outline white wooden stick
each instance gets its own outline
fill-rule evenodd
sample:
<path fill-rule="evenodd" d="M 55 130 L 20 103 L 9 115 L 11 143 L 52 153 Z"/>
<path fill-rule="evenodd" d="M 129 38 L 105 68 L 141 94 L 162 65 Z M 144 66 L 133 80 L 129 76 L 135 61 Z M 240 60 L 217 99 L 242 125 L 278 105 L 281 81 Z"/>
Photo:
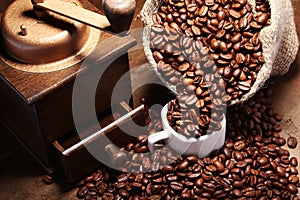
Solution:
<path fill-rule="evenodd" d="M 69 148 L 62 152 L 62 154 L 66 156 L 69 155 L 76 150 L 82 146 L 85 145 L 89 144 L 91 142 L 102 135 L 113 130 L 119 126 L 120 126 L 125 123 L 139 112 L 145 109 L 143 104 L 126 114 L 110 124 L 105 127 L 97 132 L 82 140 Z"/>

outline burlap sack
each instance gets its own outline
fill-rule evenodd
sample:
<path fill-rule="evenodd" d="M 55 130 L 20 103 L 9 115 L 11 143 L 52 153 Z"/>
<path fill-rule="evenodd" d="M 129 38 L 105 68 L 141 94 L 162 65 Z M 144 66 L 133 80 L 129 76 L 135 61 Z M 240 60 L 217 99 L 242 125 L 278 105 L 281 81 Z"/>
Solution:
<path fill-rule="evenodd" d="M 290 66 L 295 59 L 298 49 L 299 44 L 294 21 L 294 11 L 290 0 L 268 0 L 271 10 L 271 25 L 262 29 L 260 33 L 260 40 L 262 44 L 263 52 L 265 63 L 257 75 L 257 79 L 249 92 L 241 97 L 243 98 L 232 101 L 231 105 L 245 101 L 254 95 L 264 84 L 266 80 L 270 78 L 270 76 L 283 75 L 288 72 Z M 150 33 L 151 25 L 153 25 L 152 15 L 157 12 L 158 9 L 162 2 L 162 0 L 147 0 L 141 12 L 141 18 L 145 27 L 143 37 L 143 42 L 145 54 L 151 65 L 151 67 L 171 91 L 176 92 L 175 86 L 165 81 L 157 69 L 157 65 L 152 55 L 150 48 Z M 252 7 L 255 13 L 255 0 L 248 0 Z"/>

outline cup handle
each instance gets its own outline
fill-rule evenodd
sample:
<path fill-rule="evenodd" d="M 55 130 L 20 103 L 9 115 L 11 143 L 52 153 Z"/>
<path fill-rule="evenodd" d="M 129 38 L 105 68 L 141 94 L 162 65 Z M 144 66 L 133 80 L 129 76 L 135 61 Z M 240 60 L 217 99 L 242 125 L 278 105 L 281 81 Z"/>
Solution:
<path fill-rule="evenodd" d="M 148 136 L 148 147 L 151 152 L 153 152 L 158 148 L 154 145 L 159 141 L 162 140 L 167 139 L 169 138 L 169 134 L 165 131 L 162 131 L 155 133 Z"/>

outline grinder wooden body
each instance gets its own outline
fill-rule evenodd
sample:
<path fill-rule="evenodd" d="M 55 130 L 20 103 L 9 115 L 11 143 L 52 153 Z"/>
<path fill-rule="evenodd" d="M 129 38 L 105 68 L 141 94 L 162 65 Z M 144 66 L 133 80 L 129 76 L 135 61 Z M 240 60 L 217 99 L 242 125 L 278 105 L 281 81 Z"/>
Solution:
<path fill-rule="evenodd" d="M 57 165 L 57 160 L 62 160 L 65 170 L 73 170 L 66 173 L 68 182 L 74 182 L 94 168 L 98 163 L 85 150 L 66 156 L 60 155 L 58 159 L 56 153 L 60 153 L 58 142 L 62 137 L 64 141 L 68 140 L 67 135 L 73 134 L 77 135 L 72 114 L 72 94 L 75 77 L 79 72 L 81 77 L 87 76 L 85 72 L 86 68 L 80 68 L 80 62 L 57 71 L 41 73 L 33 73 L 19 70 L 0 59 L 0 120 L 9 131 L 39 160 L 41 164 L 47 168 L 51 168 Z M 109 115 L 109 111 L 111 106 L 111 98 L 113 88 L 120 78 L 129 70 L 128 56 L 127 53 L 117 58 L 108 68 L 103 75 L 99 84 L 103 87 L 98 87 L 95 102 L 95 109 L 98 115 Z M 135 40 L 130 37 L 118 37 L 107 31 L 100 31 L 100 38 L 97 42 L 96 46 L 102 45 L 104 41 L 112 37 L 114 38 L 110 44 L 102 47 L 99 53 L 99 58 L 105 60 L 113 52 L 125 52 L 135 45 Z M 128 77 L 121 83 L 124 93 L 120 92 L 117 99 L 112 104 L 118 104 L 126 96 L 125 92 L 130 90 L 131 86 L 130 77 Z M 81 0 L 83 7 L 99 13 L 97 9 L 85 0 Z M 68 167 L 71 163 L 67 161 L 70 157 L 82 166 Z M 1 48 L 1 54 L 5 54 L 5 49 Z M 9 63 L 14 63 L 13 59 L 9 61 L 13 61 Z M 86 78 L 88 83 L 88 76 Z"/>

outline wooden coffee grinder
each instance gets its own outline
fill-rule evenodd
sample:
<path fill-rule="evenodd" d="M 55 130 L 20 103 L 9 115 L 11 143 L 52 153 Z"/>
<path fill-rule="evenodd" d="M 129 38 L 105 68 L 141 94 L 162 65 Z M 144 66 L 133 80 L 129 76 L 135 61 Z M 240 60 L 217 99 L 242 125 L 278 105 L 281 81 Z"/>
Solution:
<path fill-rule="evenodd" d="M 112 104 L 119 108 L 121 116 L 131 111 L 131 108 L 122 100 L 127 94 L 120 92 L 117 99 L 111 103 L 112 90 L 118 81 L 129 69 L 127 50 L 135 45 L 135 40 L 128 35 L 120 37 L 109 31 L 110 23 L 104 15 L 86 0 L 32 0 L 14 0 L 1 15 L 0 81 L 0 121 L 37 159 L 46 169 L 51 169 L 60 163 L 65 171 L 67 181 L 74 182 L 95 168 L 99 163 L 80 145 L 68 154 L 63 154 L 64 151 L 80 141 L 74 123 L 72 112 L 72 91 L 76 75 L 85 76 L 88 66 L 81 68 L 81 63 L 95 48 L 102 49 L 97 53 L 98 59 L 105 59 L 117 52 L 125 52 L 122 56 L 118 57 L 108 68 L 100 80 L 96 95 L 95 104 L 96 113 L 104 120 L 103 125 L 105 126 L 112 122 L 110 109 Z M 122 82 L 123 91 L 127 91 L 131 86 L 130 77 Z M 116 137 L 118 127 L 115 126 L 111 129 L 107 129 L 106 134 Z M 136 116 L 143 111 L 143 105 L 129 115 Z"/>

